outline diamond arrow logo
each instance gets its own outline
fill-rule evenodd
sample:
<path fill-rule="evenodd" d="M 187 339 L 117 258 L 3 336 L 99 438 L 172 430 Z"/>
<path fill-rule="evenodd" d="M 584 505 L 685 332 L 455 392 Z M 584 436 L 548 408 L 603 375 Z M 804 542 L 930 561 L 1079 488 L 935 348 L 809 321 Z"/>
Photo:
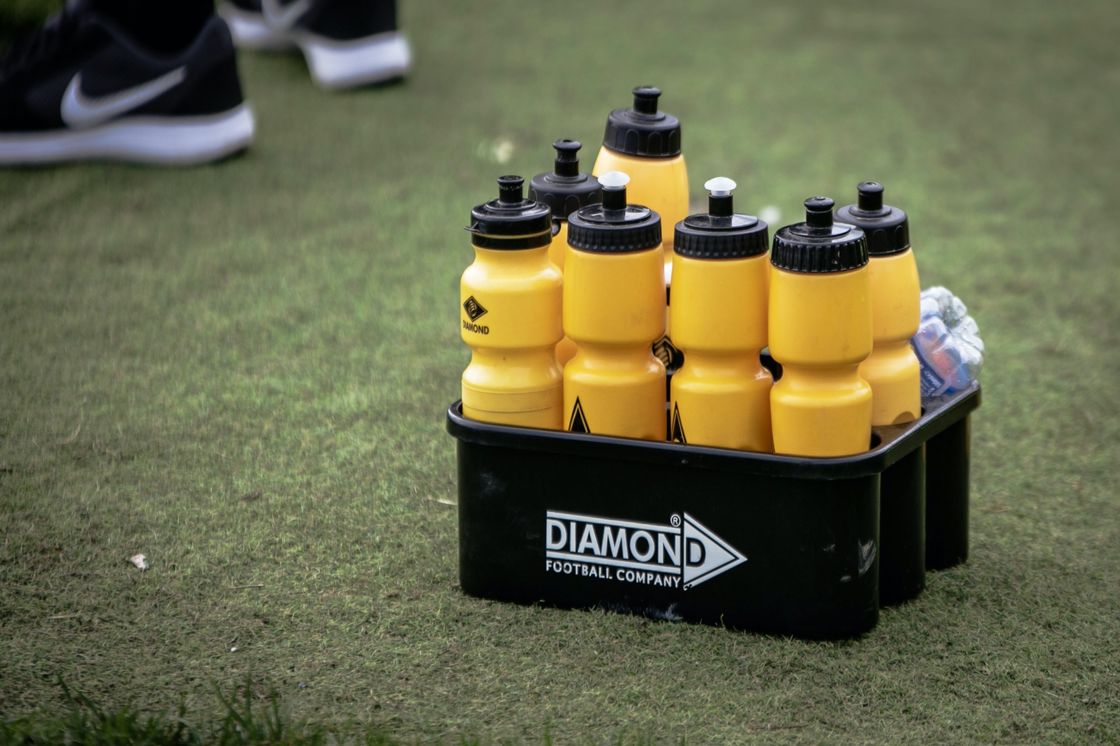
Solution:
<path fill-rule="evenodd" d="M 746 557 L 732 547 L 689 514 L 685 512 L 683 530 L 684 544 L 683 580 L 685 591 L 715 576 L 732 569 L 746 561 Z"/>
<path fill-rule="evenodd" d="M 546 511 L 545 540 L 546 571 L 605 580 L 613 580 L 689 590 L 746 562 L 744 555 L 688 513 L 670 515 L 669 525 L 648 523 L 557 511 Z"/>

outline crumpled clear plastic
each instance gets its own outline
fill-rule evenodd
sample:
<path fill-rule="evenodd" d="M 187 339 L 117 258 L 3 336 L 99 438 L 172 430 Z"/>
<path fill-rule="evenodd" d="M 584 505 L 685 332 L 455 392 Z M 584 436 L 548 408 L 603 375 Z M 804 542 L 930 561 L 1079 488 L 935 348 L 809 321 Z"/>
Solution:
<path fill-rule="evenodd" d="M 964 303 L 944 287 L 935 286 L 921 292 L 920 327 L 911 342 L 921 365 L 921 393 L 923 399 L 950 394 L 967 389 L 978 377 L 983 363 L 984 347 L 976 322 L 968 313 Z"/>

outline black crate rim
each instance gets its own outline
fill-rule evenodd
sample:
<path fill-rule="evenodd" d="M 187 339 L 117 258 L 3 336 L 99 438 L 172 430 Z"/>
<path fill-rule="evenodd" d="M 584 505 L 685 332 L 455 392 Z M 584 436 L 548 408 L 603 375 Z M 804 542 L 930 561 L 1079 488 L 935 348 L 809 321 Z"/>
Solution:
<path fill-rule="evenodd" d="M 880 473 L 909 454 L 925 442 L 964 418 L 980 406 L 980 382 L 973 382 L 969 389 L 925 402 L 923 417 L 904 425 L 876 427 L 873 432 L 880 442 L 868 451 L 850 456 L 822 458 L 802 457 L 670 443 L 500 425 L 470 420 L 462 415 L 461 401 L 456 401 L 448 407 L 446 425 L 448 432 L 458 440 L 479 445 L 509 447 L 536 451 L 561 452 L 572 455 L 602 456 L 604 449 L 608 449 L 612 457 L 620 461 L 652 463 L 673 463 L 684 466 L 782 478 L 829 480 L 856 478 Z"/>

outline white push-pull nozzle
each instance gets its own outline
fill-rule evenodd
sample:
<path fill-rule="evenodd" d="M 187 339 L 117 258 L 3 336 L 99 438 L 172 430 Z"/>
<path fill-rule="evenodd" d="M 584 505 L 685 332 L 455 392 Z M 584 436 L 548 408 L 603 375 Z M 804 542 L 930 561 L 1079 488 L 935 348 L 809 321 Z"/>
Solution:
<path fill-rule="evenodd" d="M 718 197 L 730 196 L 732 192 L 737 186 L 736 182 L 726 177 L 715 177 L 705 182 L 704 187 L 711 196 Z"/>
<path fill-rule="evenodd" d="M 621 188 L 626 186 L 629 182 L 630 178 L 626 173 L 619 171 L 612 171 L 601 175 L 598 178 L 600 185 L 604 188 Z"/>

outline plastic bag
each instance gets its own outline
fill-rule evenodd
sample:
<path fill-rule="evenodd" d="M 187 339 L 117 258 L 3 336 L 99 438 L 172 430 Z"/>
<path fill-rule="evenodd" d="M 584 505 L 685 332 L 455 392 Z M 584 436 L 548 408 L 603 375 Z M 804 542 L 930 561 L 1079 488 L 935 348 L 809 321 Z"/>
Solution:
<path fill-rule="evenodd" d="M 983 362 L 984 347 L 976 322 L 968 313 L 964 303 L 944 287 L 937 286 L 922 291 L 919 329 L 911 342 L 921 364 L 921 391 L 923 399 L 954 393 L 968 388 L 979 375 Z"/>

